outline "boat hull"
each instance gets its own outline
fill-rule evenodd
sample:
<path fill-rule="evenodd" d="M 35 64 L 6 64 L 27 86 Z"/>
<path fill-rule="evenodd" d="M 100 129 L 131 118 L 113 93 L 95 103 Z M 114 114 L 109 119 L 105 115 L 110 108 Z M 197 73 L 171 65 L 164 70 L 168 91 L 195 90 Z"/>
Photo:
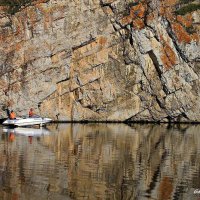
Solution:
<path fill-rule="evenodd" d="M 8 119 L 2 123 L 4 124 L 2 125 L 13 126 L 19 126 L 17 127 L 29 126 L 38 125 L 43 126 L 43 125 L 51 122 L 52 120 L 49 118 L 42 118 L 38 117 L 40 118 L 24 118 L 26 119 L 20 118 L 12 120 Z"/>

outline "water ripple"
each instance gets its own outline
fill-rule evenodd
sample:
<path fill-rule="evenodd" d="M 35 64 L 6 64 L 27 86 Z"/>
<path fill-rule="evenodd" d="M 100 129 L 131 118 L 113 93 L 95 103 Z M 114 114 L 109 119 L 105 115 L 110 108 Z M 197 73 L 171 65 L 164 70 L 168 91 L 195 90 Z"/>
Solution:
<path fill-rule="evenodd" d="M 161 200 L 170 199 L 198 199 L 200 196 L 194 194 L 194 189 L 200 189 L 200 138 L 199 136 L 200 126 L 196 125 L 184 125 L 167 127 L 166 125 L 132 125 L 130 126 L 122 124 L 60 124 L 58 125 L 52 125 L 45 129 L 45 134 L 29 136 L 26 131 L 21 133 L 14 130 L 5 132 L 1 126 L 0 129 L 0 199 L 4 200 L 11 199 L 26 200 L 51 199 L 55 200 L 70 199 L 143 199 L 157 199 Z"/>

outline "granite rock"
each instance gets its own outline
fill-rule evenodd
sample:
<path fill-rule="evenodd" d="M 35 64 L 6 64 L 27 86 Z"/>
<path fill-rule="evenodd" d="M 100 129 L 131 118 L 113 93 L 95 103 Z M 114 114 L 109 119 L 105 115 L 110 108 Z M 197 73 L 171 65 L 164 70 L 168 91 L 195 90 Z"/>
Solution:
<path fill-rule="evenodd" d="M 87 120 L 96 121 L 185 121 L 200 121 L 200 101 L 199 78 L 200 74 L 199 65 L 200 52 L 199 37 L 199 10 L 180 16 L 175 14 L 179 1 L 162 0 L 162 2 L 157 0 L 148 1 L 92 0 L 77 1 L 65 0 L 50 0 L 48 1 L 36 1 L 31 5 L 23 8 L 13 15 L 7 14 L 5 7 L 0 7 L 0 118 L 6 117 L 5 108 L 8 107 L 15 110 L 18 116 L 26 115 L 30 107 L 34 108 L 36 113 L 50 117 L 55 120 L 66 121 L 83 121 Z"/>

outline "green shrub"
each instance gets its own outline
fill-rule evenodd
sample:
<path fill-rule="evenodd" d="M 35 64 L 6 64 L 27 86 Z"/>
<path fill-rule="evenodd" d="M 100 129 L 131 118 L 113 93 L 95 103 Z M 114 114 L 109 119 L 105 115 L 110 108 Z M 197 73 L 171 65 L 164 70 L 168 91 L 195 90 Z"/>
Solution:
<path fill-rule="evenodd" d="M 19 11 L 21 7 L 29 4 L 34 0 L 0 0 L 0 6 L 8 6 L 8 13 L 10 14 L 14 14 Z"/>
<path fill-rule="evenodd" d="M 195 1 L 193 0 L 180 0 L 180 3 L 183 4 L 187 4 Z"/>
<path fill-rule="evenodd" d="M 194 11 L 200 9 L 200 4 L 189 4 L 185 6 L 176 11 L 176 14 L 179 15 L 185 15 L 186 14 Z"/>

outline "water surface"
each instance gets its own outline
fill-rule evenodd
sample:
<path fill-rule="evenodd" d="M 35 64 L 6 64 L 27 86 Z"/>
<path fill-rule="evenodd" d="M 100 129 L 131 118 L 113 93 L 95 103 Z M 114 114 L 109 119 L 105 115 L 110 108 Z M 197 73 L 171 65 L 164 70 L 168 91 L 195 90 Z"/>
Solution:
<path fill-rule="evenodd" d="M 123 124 L 54 124 L 45 129 L 6 129 L 0 126 L 0 200 L 41 200 L 50 199 L 54 200 L 73 199 L 143 199 L 161 200 L 170 199 L 200 199 L 200 194 L 194 194 L 194 189 L 200 189 L 200 125 L 175 125 L 171 127 L 164 125 L 134 125 L 130 126 Z"/>

